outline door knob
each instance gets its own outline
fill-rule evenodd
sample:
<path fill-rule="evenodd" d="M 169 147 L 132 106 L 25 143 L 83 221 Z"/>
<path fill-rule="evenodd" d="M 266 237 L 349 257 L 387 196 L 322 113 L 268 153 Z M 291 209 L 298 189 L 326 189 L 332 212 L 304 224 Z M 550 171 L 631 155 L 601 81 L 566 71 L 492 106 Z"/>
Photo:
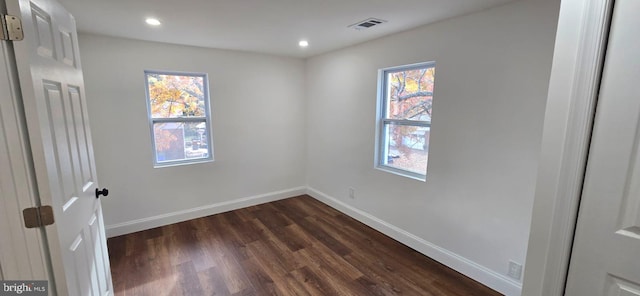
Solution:
<path fill-rule="evenodd" d="M 97 199 L 98 197 L 99 199 L 100 195 L 106 196 L 104 197 L 108 196 L 109 192 L 110 191 L 106 188 L 101 189 L 103 190 L 99 190 L 97 187 L 95 190 L 95 195 Z"/>

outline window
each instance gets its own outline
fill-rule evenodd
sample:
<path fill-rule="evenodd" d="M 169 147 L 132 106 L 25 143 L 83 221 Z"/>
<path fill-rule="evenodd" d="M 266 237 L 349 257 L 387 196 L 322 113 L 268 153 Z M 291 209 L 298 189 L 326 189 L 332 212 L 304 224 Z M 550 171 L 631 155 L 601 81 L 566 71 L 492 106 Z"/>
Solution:
<path fill-rule="evenodd" d="M 429 62 L 384 69 L 379 71 L 379 83 L 377 133 L 376 167 L 394 173 L 422 180 L 426 178 L 434 86 L 435 62 Z"/>
<path fill-rule="evenodd" d="M 167 72 L 145 71 L 146 89 L 148 114 L 151 133 L 155 167 L 159 167 L 171 165 L 209 161 L 213 160 L 213 150 L 211 138 L 208 84 L 207 74 Z"/>

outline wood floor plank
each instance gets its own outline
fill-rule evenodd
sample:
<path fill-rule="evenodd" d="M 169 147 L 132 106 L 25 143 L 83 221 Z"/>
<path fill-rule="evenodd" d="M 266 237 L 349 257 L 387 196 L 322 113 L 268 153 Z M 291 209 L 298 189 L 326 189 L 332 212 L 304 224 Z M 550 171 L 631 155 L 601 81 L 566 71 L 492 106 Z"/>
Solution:
<path fill-rule="evenodd" d="M 326 266 L 309 263 L 308 265 L 296 271 L 291 272 L 296 277 L 298 272 L 302 272 L 304 280 L 312 279 L 315 286 L 326 292 L 321 295 L 346 295 L 351 294 L 348 287 L 348 282 L 341 278 Z M 305 250 L 304 250 L 297 251 L 304 254 Z"/>
<path fill-rule="evenodd" d="M 210 253 L 212 254 L 217 266 L 220 268 L 223 282 L 226 284 L 228 291 L 232 294 L 240 293 L 241 292 L 252 287 L 245 269 L 243 267 L 240 263 L 243 260 L 236 256 L 238 253 L 233 251 L 233 245 L 229 248 L 230 245 L 226 245 L 219 235 L 219 233 L 211 232 L 212 236 L 208 239 L 206 244 Z"/>
<path fill-rule="evenodd" d="M 261 241 L 255 241 L 248 245 L 249 252 L 253 255 L 252 258 L 258 268 L 262 269 L 272 279 L 274 288 L 277 292 L 278 295 L 290 295 L 294 296 L 299 295 L 309 295 L 299 282 L 289 280 L 291 276 L 290 276 L 282 259 L 267 246 L 267 244 Z"/>
<path fill-rule="evenodd" d="M 344 257 L 346 261 L 355 266 L 368 278 L 374 281 L 380 287 L 396 295 L 432 295 L 428 290 L 422 289 L 413 282 L 406 279 L 401 273 L 389 268 L 381 257 L 373 258 L 361 255 L 359 252 L 355 252 Z"/>
<path fill-rule="evenodd" d="M 399 295 L 394 291 L 388 287 L 383 286 L 381 283 L 377 283 L 366 276 L 363 276 L 357 280 L 362 286 L 366 287 L 367 291 L 367 293 L 361 295 L 381 295 L 379 296 L 386 295 Z"/>
<path fill-rule="evenodd" d="M 250 239 L 239 234 L 240 230 L 235 228 L 228 222 L 227 213 L 225 213 L 218 215 L 210 216 L 211 224 L 215 226 L 209 230 L 212 239 L 214 239 L 221 245 L 234 257 L 239 261 L 244 260 L 248 258 L 246 252 L 245 242 L 254 241 L 254 239 Z"/>
<path fill-rule="evenodd" d="M 258 221 L 251 221 L 256 224 L 257 228 L 260 229 L 265 239 L 257 242 L 263 242 L 265 246 L 274 255 L 269 259 L 279 262 L 283 267 L 287 271 L 291 271 L 304 266 L 304 262 L 298 260 L 293 256 L 294 252 L 279 238 L 275 235 L 273 231 L 280 232 L 283 227 L 278 227 L 275 229 L 268 229 Z"/>
<path fill-rule="evenodd" d="M 350 295 L 491 296 L 500 294 L 429 258 L 307 195 L 296 197 L 147 230 L 108 239 L 108 243 L 115 296 L 135 295 L 183 295 L 187 296 L 210 295 Z"/>
<path fill-rule="evenodd" d="M 216 267 L 211 267 L 211 268 L 198 272 L 198 279 L 203 291 L 203 295 L 231 295 L 225 284 L 220 270 Z"/>
<path fill-rule="evenodd" d="M 179 284 L 181 291 L 183 295 L 203 295 L 204 293 L 200 283 L 198 275 L 192 262 L 187 262 L 181 264 L 177 266 L 177 270 L 179 274 Z"/>
<path fill-rule="evenodd" d="M 250 258 L 243 261 L 242 264 L 243 268 L 245 269 L 254 291 L 260 295 L 277 295 L 277 289 L 274 281 L 272 277 L 268 274 L 266 270 L 260 267 L 255 258 Z"/>
<path fill-rule="evenodd" d="M 290 275 L 304 286 L 305 290 L 311 295 L 330 295 L 328 289 L 322 286 L 323 281 L 318 278 L 313 272 L 309 271 L 308 267 L 304 266 L 291 272 Z"/>
<path fill-rule="evenodd" d="M 318 217 L 314 217 L 315 224 L 329 233 L 333 236 L 343 238 L 341 242 L 349 248 L 362 250 L 366 252 L 358 252 L 352 256 L 343 256 L 346 258 L 351 259 L 353 266 L 375 266 L 377 272 L 387 273 L 393 276 L 401 276 L 395 280 L 405 283 L 403 284 L 412 288 L 414 290 L 426 290 L 434 279 L 427 273 L 421 273 L 414 260 L 407 260 L 407 258 L 394 256 L 394 251 L 398 252 L 383 245 L 379 245 L 374 241 L 362 236 L 361 233 L 349 227 L 336 226 L 325 219 Z M 379 255 L 374 258 L 360 256 L 368 253 L 375 253 Z M 396 243 L 394 246 L 404 248 Z M 413 251 L 408 249 L 399 251 Z M 362 264 L 367 261 L 370 264 Z"/>

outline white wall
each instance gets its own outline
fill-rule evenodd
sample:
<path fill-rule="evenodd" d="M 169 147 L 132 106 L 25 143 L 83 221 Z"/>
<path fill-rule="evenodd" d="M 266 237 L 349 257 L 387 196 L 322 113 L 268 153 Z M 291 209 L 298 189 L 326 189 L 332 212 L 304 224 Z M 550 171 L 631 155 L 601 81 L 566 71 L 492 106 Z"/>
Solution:
<path fill-rule="evenodd" d="M 521 286 L 519 281 L 511 281 L 506 276 L 509 259 L 524 264 L 528 239 L 541 135 L 559 4 L 557 0 L 525 0 L 473 14 L 444 21 L 312 58 L 307 61 L 308 139 L 308 185 L 313 195 L 359 217 L 384 232 L 504 293 L 518 294 Z M 374 169 L 374 150 L 377 72 L 380 68 L 436 60 L 436 79 L 427 182 L 421 182 Z M 356 199 L 348 199 L 348 187 L 355 188 Z"/>
<path fill-rule="evenodd" d="M 304 126 L 306 107 L 304 96 L 304 61 L 297 59 L 257 54 L 190 47 L 81 34 L 79 39 L 97 168 L 100 185 L 111 190 L 109 197 L 103 198 L 104 218 L 110 235 L 124 233 L 200 216 L 275 198 L 287 197 L 304 192 L 305 148 L 306 140 Z M 151 141 L 146 109 L 144 69 L 200 72 L 209 73 L 215 162 L 153 169 Z"/>

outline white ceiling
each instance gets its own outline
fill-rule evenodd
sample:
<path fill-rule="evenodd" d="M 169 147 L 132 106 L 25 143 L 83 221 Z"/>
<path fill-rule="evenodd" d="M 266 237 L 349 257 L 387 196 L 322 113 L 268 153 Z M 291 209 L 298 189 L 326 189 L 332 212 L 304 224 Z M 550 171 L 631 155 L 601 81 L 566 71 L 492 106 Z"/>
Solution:
<path fill-rule="evenodd" d="M 136 39 L 205 47 L 248 51 L 297 57 L 308 57 L 437 21 L 502 4 L 513 0 L 232 0 L 59 0 L 77 19 L 78 31 Z M 379 18 L 389 22 L 364 30 L 357 31 L 347 26 L 371 17 Z M 162 21 L 162 25 L 154 28 L 144 23 L 145 17 L 155 17 Z M 297 44 L 300 39 L 307 39 L 311 45 L 305 49 L 299 48 Z"/>

